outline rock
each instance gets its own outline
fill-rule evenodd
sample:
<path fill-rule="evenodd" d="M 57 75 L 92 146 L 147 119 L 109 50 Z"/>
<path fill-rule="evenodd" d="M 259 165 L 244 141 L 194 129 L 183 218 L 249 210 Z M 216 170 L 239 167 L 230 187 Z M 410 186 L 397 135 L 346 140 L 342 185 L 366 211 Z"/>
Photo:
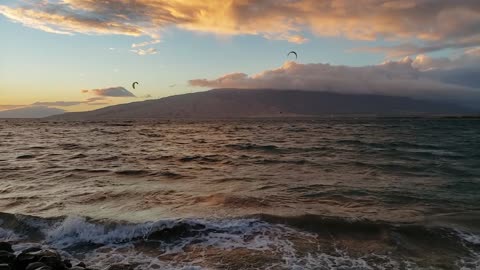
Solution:
<path fill-rule="evenodd" d="M 75 266 L 83 268 L 87 268 L 86 267 L 85 263 L 81 262 L 80 262 Z"/>
<path fill-rule="evenodd" d="M 13 264 L 15 261 L 15 257 L 16 257 L 13 253 L 6 251 L 2 251 L 4 250 L 0 251 L 0 264 Z"/>
<path fill-rule="evenodd" d="M 11 270 L 11 268 L 9 264 L 0 264 L 0 270 Z"/>
<path fill-rule="evenodd" d="M 6 242 L 0 242 L 0 251 L 5 251 L 13 253 L 14 252 L 10 243 Z"/>
<path fill-rule="evenodd" d="M 64 261 L 63 259 L 63 262 L 64 266 L 68 268 L 72 268 L 72 265 L 70 260 L 65 259 Z"/>
<path fill-rule="evenodd" d="M 33 255 L 28 253 L 24 253 L 22 252 L 17 256 L 15 260 L 14 265 L 15 270 L 25 270 L 28 265 L 37 261 L 37 258 Z"/>
<path fill-rule="evenodd" d="M 109 270 L 134 270 L 134 267 L 132 265 L 124 264 L 115 264 L 117 265 L 112 265 L 108 268 L 106 269 Z"/>
<path fill-rule="evenodd" d="M 60 256 L 56 251 L 47 249 L 43 250 L 44 249 L 33 247 L 35 248 L 30 248 L 23 251 L 19 254 L 15 260 L 15 270 L 25 270 L 29 264 L 37 262 L 41 262 L 45 265 L 42 270 L 46 270 L 52 268 L 61 270 L 66 268 L 63 263 Z"/>
<path fill-rule="evenodd" d="M 66 268 L 63 262 L 59 256 L 44 256 L 39 259 L 39 262 L 43 263 L 55 269 L 66 269 Z"/>
<path fill-rule="evenodd" d="M 41 268 L 47 266 L 46 264 L 39 262 L 34 262 L 32 263 L 31 263 L 27 266 L 25 270 L 36 270 Z"/>
<path fill-rule="evenodd" d="M 35 254 L 33 255 L 40 257 L 38 258 L 45 257 L 54 257 L 58 259 L 59 260 L 61 260 L 61 258 L 59 254 L 54 250 L 49 249 L 45 249 L 43 250 L 28 252 L 31 254 Z"/>
<path fill-rule="evenodd" d="M 42 250 L 42 248 L 38 247 L 31 247 L 29 248 L 28 248 L 22 251 L 21 253 L 25 253 L 36 252 Z"/>

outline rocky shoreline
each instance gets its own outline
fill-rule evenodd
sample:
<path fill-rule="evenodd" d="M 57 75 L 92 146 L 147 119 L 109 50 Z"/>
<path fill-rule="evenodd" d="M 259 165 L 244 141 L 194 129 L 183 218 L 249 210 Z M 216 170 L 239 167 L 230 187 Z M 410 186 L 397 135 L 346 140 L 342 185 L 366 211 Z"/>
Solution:
<path fill-rule="evenodd" d="M 15 253 L 10 243 L 6 242 L 0 242 L 0 270 L 98 270 L 86 266 L 82 261 L 74 265 L 68 260 L 62 258 L 58 252 L 52 249 L 47 249 L 39 247 L 31 247 Z M 112 265 L 102 268 L 106 270 L 133 270 L 134 267 L 130 265 Z"/>

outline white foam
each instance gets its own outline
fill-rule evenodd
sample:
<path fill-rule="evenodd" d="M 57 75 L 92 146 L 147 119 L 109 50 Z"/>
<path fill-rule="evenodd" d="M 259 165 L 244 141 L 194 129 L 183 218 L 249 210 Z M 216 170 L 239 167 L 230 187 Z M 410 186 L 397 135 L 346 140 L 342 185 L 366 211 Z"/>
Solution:
<path fill-rule="evenodd" d="M 115 247 L 109 247 L 107 253 L 100 249 L 100 250 L 91 252 L 86 255 L 87 260 L 84 262 L 90 267 L 100 269 L 108 265 L 119 264 L 139 265 L 134 269 L 139 270 L 161 269 L 170 270 L 202 270 L 203 268 L 194 264 L 196 263 L 190 263 L 170 261 L 163 261 L 155 257 L 149 256 L 135 250 L 133 246 L 129 244 L 119 245 Z"/>
<path fill-rule="evenodd" d="M 459 236 L 464 240 L 471 244 L 480 245 L 480 235 L 459 231 L 457 231 Z"/>
<path fill-rule="evenodd" d="M 65 252 L 66 248 L 79 243 L 88 243 L 101 244 L 101 247 L 92 249 L 84 254 L 86 264 L 95 268 L 101 268 L 107 265 L 118 264 L 128 264 L 137 265 L 136 270 L 157 269 L 182 270 L 199 270 L 207 264 L 203 253 L 189 253 L 193 250 L 205 251 L 211 249 L 229 251 L 237 249 L 245 249 L 255 253 L 259 252 L 270 254 L 279 259 L 270 265 L 266 265 L 264 269 L 357 269 L 361 270 L 380 269 L 416 269 L 414 265 L 409 266 L 404 262 L 400 263 L 388 257 L 372 254 L 358 258 L 352 257 L 340 250 L 328 254 L 322 253 L 320 248 L 307 254 L 299 254 L 296 245 L 289 239 L 296 239 L 306 243 L 315 243 L 316 235 L 281 225 L 277 225 L 253 219 L 228 219 L 210 220 L 200 219 L 166 220 L 136 224 L 106 223 L 93 222 L 81 217 L 69 217 L 64 220 L 55 224 L 52 229 L 44 228 L 46 237 L 44 244 L 59 249 L 64 257 L 70 257 Z M 189 225 L 195 233 L 166 242 L 158 241 L 159 245 L 153 245 L 143 252 L 135 247 L 135 240 L 145 239 L 153 232 L 168 228 L 172 228 L 183 224 Z M 189 258 L 188 263 L 183 260 L 174 260 L 177 256 L 181 258 Z M 168 260 L 161 259 L 167 255 Z M 151 250 L 152 246 L 159 250 Z"/>
<path fill-rule="evenodd" d="M 65 220 L 55 225 L 53 229 L 46 231 L 47 238 L 46 241 L 53 245 L 63 247 L 72 245 L 78 243 L 85 243 L 104 244 L 119 243 L 129 241 L 133 239 L 147 236 L 155 227 L 160 228 L 155 223 L 133 224 L 124 224 L 126 225 L 116 224 L 108 225 L 92 223 L 81 217 L 67 217 Z"/>

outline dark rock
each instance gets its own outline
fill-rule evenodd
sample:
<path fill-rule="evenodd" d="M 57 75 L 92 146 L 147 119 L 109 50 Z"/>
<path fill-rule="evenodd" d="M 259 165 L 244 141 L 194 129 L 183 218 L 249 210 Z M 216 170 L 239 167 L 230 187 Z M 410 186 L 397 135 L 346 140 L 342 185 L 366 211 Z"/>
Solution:
<path fill-rule="evenodd" d="M 47 249 L 44 250 L 39 248 L 30 248 L 23 251 L 19 254 L 15 260 L 15 270 L 25 270 L 28 265 L 35 262 L 41 262 L 46 265 L 42 270 L 53 268 L 61 270 L 65 268 L 60 256 L 56 251 Z"/>
<path fill-rule="evenodd" d="M 28 248 L 22 251 L 21 253 L 25 253 L 36 252 L 42 250 L 42 248 L 38 247 L 31 247 L 29 248 Z"/>
<path fill-rule="evenodd" d="M 5 251 L 13 253 L 14 252 L 10 243 L 6 242 L 0 242 L 0 251 Z"/>
<path fill-rule="evenodd" d="M 45 249 L 43 250 L 42 250 L 30 252 L 29 253 L 39 257 L 39 258 L 44 257 L 54 257 L 59 260 L 61 261 L 61 257 L 60 256 L 55 250 Z"/>
<path fill-rule="evenodd" d="M 54 270 L 54 269 L 48 266 L 43 266 L 41 267 L 34 270 Z"/>
<path fill-rule="evenodd" d="M 70 260 L 65 259 L 64 261 L 63 259 L 63 265 L 64 263 L 65 267 L 70 268 L 72 268 L 72 265 Z"/>
<path fill-rule="evenodd" d="M 12 253 L 7 251 L 0 251 L 0 264 L 13 264 L 16 256 Z"/>
<path fill-rule="evenodd" d="M 41 262 L 55 269 L 66 269 L 66 268 L 63 262 L 60 257 L 54 256 L 44 256 L 40 258 L 39 262 Z"/>
<path fill-rule="evenodd" d="M 75 266 L 83 268 L 87 268 L 86 267 L 85 263 L 81 262 L 80 262 Z"/>
<path fill-rule="evenodd" d="M 36 270 L 41 268 L 47 266 L 47 265 L 41 262 L 34 262 L 32 263 L 31 263 L 27 266 L 25 270 Z"/>
<path fill-rule="evenodd" d="M 124 264 L 115 264 L 117 265 L 112 265 L 107 269 L 110 270 L 134 270 L 134 267 L 132 265 Z"/>
<path fill-rule="evenodd" d="M 9 264 L 0 264 L 0 270 L 11 270 L 11 268 Z"/>
<path fill-rule="evenodd" d="M 16 258 L 14 264 L 16 270 L 25 270 L 28 265 L 37 261 L 36 255 L 35 257 L 34 255 L 27 253 L 23 253 L 22 251 Z"/>

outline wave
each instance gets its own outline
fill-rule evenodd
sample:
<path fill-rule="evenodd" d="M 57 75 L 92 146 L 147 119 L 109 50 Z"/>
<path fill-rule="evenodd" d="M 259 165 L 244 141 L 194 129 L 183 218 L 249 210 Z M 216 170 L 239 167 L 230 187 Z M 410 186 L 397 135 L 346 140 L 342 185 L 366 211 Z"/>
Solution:
<path fill-rule="evenodd" d="M 41 218 L 37 217 L 0 213 L 0 240 L 9 240 L 17 243 L 28 241 L 46 244 L 55 248 L 73 251 L 82 249 L 89 245 L 96 248 L 103 246 L 131 244 L 158 254 L 183 253 L 193 246 L 205 248 L 213 248 L 222 250 L 243 249 L 251 251 L 288 252 L 284 249 L 289 245 L 291 256 L 306 253 L 317 256 L 323 254 L 332 255 L 340 249 L 347 251 L 352 258 L 364 258 L 368 255 L 391 255 L 393 259 L 408 256 L 417 263 L 424 263 L 425 256 L 441 256 L 445 253 L 452 257 L 471 259 L 480 254 L 480 234 L 458 229 L 419 223 L 392 223 L 368 220 L 312 215 L 292 216 L 278 216 L 261 214 L 236 218 L 212 219 L 170 219 L 141 223 L 133 223 L 105 220 L 96 220 L 80 217 Z M 318 249 L 318 244 L 322 244 L 322 249 Z"/>
<path fill-rule="evenodd" d="M 17 159 L 32 159 L 36 157 L 35 155 L 26 154 L 24 155 L 17 156 Z"/>
<path fill-rule="evenodd" d="M 236 150 L 258 150 L 270 152 L 274 152 L 279 150 L 279 148 L 277 146 L 273 145 L 262 145 L 250 143 L 247 143 L 243 144 L 229 144 L 225 146 Z"/>
<path fill-rule="evenodd" d="M 128 169 L 121 169 L 123 170 L 119 170 L 115 171 L 115 175 L 116 174 L 124 176 L 136 176 L 147 175 L 151 173 L 151 172 L 146 170 Z"/>
<path fill-rule="evenodd" d="M 217 155 L 208 155 L 204 156 L 200 155 L 195 155 L 193 156 L 186 156 L 179 159 L 180 162 L 193 162 L 191 161 L 204 162 L 209 163 L 218 162 L 222 160 L 221 156 Z"/>

